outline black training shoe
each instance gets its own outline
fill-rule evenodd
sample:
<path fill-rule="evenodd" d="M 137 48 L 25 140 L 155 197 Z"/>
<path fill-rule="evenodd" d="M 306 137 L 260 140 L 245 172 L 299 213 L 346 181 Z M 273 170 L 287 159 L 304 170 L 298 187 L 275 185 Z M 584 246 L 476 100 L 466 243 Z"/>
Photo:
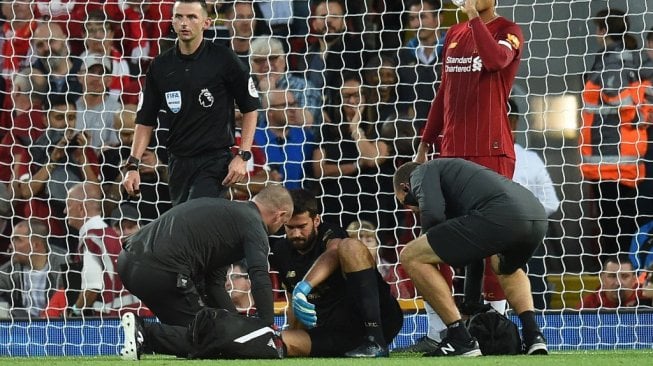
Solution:
<path fill-rule="evenodd" d="M 389 357 L 389 353 L 388 348 L 381 345 L 376 342 L 374 338 L 369 337 L 358 347 L 352 350 L 345 353 L 345 357 L 358 358 L 368 358 Z"/>
<path fill-rule="evenodd" d="M 474 357 L 483 356 L 477 341 L 473 336 L 469 340 L 463 341 L 448 337 L 442 340 L 442 341 L 437 349 L 431 352 L 426 353 L 423 355 L 429 357 L 452 356 Z"/>
<path fill-rule="evenodd" d="M 401 348 L 396 348 L 392 350 L 392 353 L 422 353 L 433 352 L 439 347 L 440 343 L 426 336 L 420 338 L 417 342 L 412 345 Z"/>
<path fill-rule="evenodd" d="M 528 355 L 548 355 L 548 349 L 546 344 L 546 340 L 541 333 L 537 333 L 534 337 L 525 341 L 524 346 L 525 353 Z"/>
<path fill-rule="evenodd" d="M 122 360 L 135 361 L 140 360 L 142 348 L 144 340 L 144 331 L 142 321 L 138 316 L 133 313 L 125 313 L 121 319 L 121 324 L 124 335 L 124 346 L 120 353 Z"/>

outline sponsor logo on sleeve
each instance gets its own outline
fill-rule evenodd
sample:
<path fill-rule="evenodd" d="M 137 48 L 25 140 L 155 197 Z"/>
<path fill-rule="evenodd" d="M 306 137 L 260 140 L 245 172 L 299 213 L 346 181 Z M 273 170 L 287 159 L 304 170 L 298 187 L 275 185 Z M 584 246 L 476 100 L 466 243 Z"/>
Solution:
<path fill-rule="evenodd" d="M 248 91 L 251 97 L 256 98 L 260 97 L 256 89 L 253 79 L 250 76 L 248 83 Z"/>
<path fill-rule="evenodd" d="M 177 113 L 181 110 L 182 102 L 181 96 L 181 92 L 177 90 L 178 91 L 174 91 L 166 92 L 165 95 L 166 102 L 168 107 L 172 112 L 176 114 Z"/>

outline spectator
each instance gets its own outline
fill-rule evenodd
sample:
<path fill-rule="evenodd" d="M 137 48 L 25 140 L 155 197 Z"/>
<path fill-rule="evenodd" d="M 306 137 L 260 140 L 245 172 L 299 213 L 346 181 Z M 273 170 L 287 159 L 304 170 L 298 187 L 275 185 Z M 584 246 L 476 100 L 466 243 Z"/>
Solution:
<path fill-rule="evenodd" d="M 559 208 L 560 204 L 554 185 L 550 176 L 544 163 L 537 153 L 526 149 L 515 142 L 514 146 L 515 152 L 515 167 L 513 180 L 529 189 L 541 203 L 545 209 L 547 216 L 551 216 Z M 510 113 L 508 114 L 511 131 L 516 132 L 519 119 L 519 111 L 515 102 L 509 98 Z"/>
<path fill-rule="evenodd" d="M 325 122 L 321 127 L 321 140 L 318 148 L 313 152 L 313 176 L 319 180 L 322 191 L 321 201 L 324 212 L 323 217 L 326 221 L 332 220 L 345 227 L 352 221 L 365 219 L 375 223 L 380 229 L 385 229 L 384 223 L 378 223 L 377 213 L 380 207 L 390 207 L 390 202 L 386 205 L 380 202 L 381 198 L 394 201 L 391 192 L 387 195 L 379 195 L 379 185 L 376 178 L 382 175 L 390 176 L 392 168 L 391 164 L 385 164 L 388 159 L 389 147 L 385 141 L 377 139 L 376 124 L 361 120 L 366 103 L 365 95 L 362 94 L 360 77 L 354 73 L 346 73 L 339 97 L 342 101 L 340 109 L 331 113 L 330 121 Z"/>
<path fill-rule="evenodd" d="M 122 247 L 118 234 L 106 224 L 101 215 L 102 211 L 102 195 L 98 184 L 92 182 L 78 183 L 68 191 L 68 198 L 66 202 L 66 211 L 68 224 L 73 228 L 79 231 L 79 247 L 74 261 L 81 264 L 81 292 L 75 303 L 68 310 L 68 316 L 78 316 L 92 314 L 99 315 L 103 314 L 116 315 L 125 310 L 142 311 L 142 304 L 124 288 L 122 282 L 117 273 L 117 260 Z"/>
<path fill-rule="evenodd" d="M 241 260 L 231 265 L 228 270 L 225 284 L 225 288 L 238 312 L 252 315 L 255 313 L 254 304 L 251 294 L 251 284 L 248 273 L 248 268 L 245 261 Z"/>
<path fill-rule="evenodd" d="M 627 307 L 634 307 L 642 305 L 651 305 L 651 299 L 644 297 L 643 291 L 639 286 L 634 268 L 630 260 L 624 257 L 610 256 L 603 263 L 603 268 L 600 274 L 600 285 L 595 292 L 583 297 L 577 307 L 579 309 L 596 309 L 600 308 L 609 309 L 613 309 Z"/>
<path fill-rule="evenodd" d="M 519 183 L 525 187 L 535 195 L 543 206 L 548 217 L 549 217 L 558 210 L 560 203 L 552 180 L 543 161 L 536 152 L 524 149 L 521 145 L 514 143 L 515 155 L 515 167 L 513 181 Z M 546 309 L 549 301 L 549 297 L 548 290 L 549 284 L 546 280 L 546 267 L 544 259 L 546 254 L 545 246 L 541 245 L 537 249 L 528 263 L 527 274 L 531 283 L 531 288 L 533 295 L 534 305 L 536 309 Z M 517 129 L 519 118 L 519 111 L 515 102 L 509 98 L 510 111 L 508 116 L 511 129 L 514 133 Z"/>
<path fill-rule="evenodd" d="M 136 206 L 130 203 L 124 203 L 114 209 L 111 214 L 110 225 L 112 229 L 116 232 L 121 240 L 131 235 L 140 230 L 140 226 L 141 216 L 136 207 Z"/>
<path fill-rule="evenodd" d="M 647 129 L 648 144 L 646 148 L 646 155 L 644 156 L 646 177 L 638 186 L 637 209 L 637 217 L 639 221 L 640 227 L 647 222 L 653 220 L 653 207 L 650 203 L 653 196 L 653 137 L 653 124 L 650 124 Z M 642 120 L 649 121 L 653 121 L 653 27 L 646 32 L 645 45 L 645 49 L 642 55 L 643 64 L 640 70 L 640 77 L 643 83 L 646 87 L 645 92 L 645 103 L 640 104 Z"/>
<path fill-rule="evenodd" d="M 0 166 L 4 167 L 0 171 L 0 181 L 9 182 L 12 177 L 11 165 L 21 157 L 27 156 L 27 148 L 42 135 L 45 126 L 45 116 L 43 112 L 41 97 L 44 91 L 43 84 L 38 82 L 40 75 L 32 74 L 29 69 L 24 69 L 12 75 L 11 92 L 11 99 L 13 106 L 11 111 L 6 113 L 10 116 L 11 127 L 0 140 Z"/>
<path fill-rule="evenodd" d="M 298 116 L 300 125 L 306 127 L 321 124 L 321 93 L 312 85 L 303 78 L 288 73 L 286 67 L 286 53 L 283 48 L 282 43 L 277 39 L 265 36 L 255 38 L 252 42 L 250 60 L 251 72 L 259 91 L 266 92 L 272 89 L 289 89 L 293 94 L 298 106 L 303 112 Z"/>
<path fill-rule="evenodd" d="M 645 102 L 637 72 L 638 65 L 635 39 L 628 34 L 629 21 L 624 12 L 617 9 L 605 9 L 598 12 L 595 18 L 597 40 L 601 49 L 594 62 L 593 66 L 585 76 L 585 85 L 582 95 L 583 101 L 582 126 L 580 130 L 581 171 L 591 190 L 593 201 L 597 208 L 600 251 L 604 254 L 615 254 L 621 252 L 627 252 L 633 235 L 637 230 L 636 221 L 637 211 L 636 207 L 637 185 L 645 178 L 644 161 L 640 158 L 646 156 L 647 142 L 647 125 L 641 122 L 637 109 Z"/>
<path fill-rule="evenodd" d="M 79 77 L 83 87 L 83 96 L 77 100 L 76 104 L 77 110 L 78 129 L 87 132 L 90 138 L 90 145 L 98 149 L 118 143 L 118 136 L 117 131 L 113 128 L 114 116 L 122 107 L 116 97 L 106 92 L 108 84 L 111 78 L 111 64 L 109 59 L 99 54 L 89 54 L 84 58 Z"/>
<path fill-rule="evenodd" d="M 231 48 L 241 61 L 248 69 L 250 65 L 249 61 L 251 42 L 257 28 L 257 19 L 255 15 L 255 2 L 248 0 L 236 0 L 223 5 L 226 18 L 225 25 L 229 33 L 230 41 L 226 44 Z"/>
<path fill-rule="evenodd" d="M 397 73 L 397 62 L 394 57 L 382 56 L 371 57 L 365 65 L 363 73 L 364 91 L 369 106 L 366 110 L 367 115 L 365 119 L 371 121 L 383 122 L 391 120 L 395 120 L 401 115 L 406 113 L 406 104 L 398 102 L 397 87 L 398 80 Z"/>
<path fill-rule="evenodd" d="M 289 189 L 301 188 L 307 175 L 306 164 L 313 154 L 314 146 L 314 138 L 311 130 L 302 128 L 298 122 L 301 117 L 301 111 L 298 107 L 293 94 L 287 90 L 271 90 L 263 95 L 263 105 L 266 110 L 267 123 L 264 128 L 258 128 L 255 134 L 255 143 L 264 148 L 267 159 L 267 164 L 273 169 L 279 172 L 284 186 Z"/>
<path fill-rule="evenodd" d="M 41 317 L 51 297 L 62 283 L 62 268 L 66 263 L 66 256 L 64 252 L 49 246 L 48 241 L 49 232 L 46 223 L 36 219 L 31 219 L 18 222 L 14 227 L 12 234 L 10 251 L 11 255 L 11 262 L 6 263 L 0 267 L 0 295 L 4 300 L 8 300 L 11 308 L 12 317 L 28 316 L 33 317 Z"/>
<path fill-rule="evenodd" d="M 32 57 L 33 61 L 32 66 L 32 72 L 37 72 L 43 75 L 46 92 L 51 93 L 65 94 L 68 93 L 73 95 L 75 100 L 82 95 L 82 86 L 78 77 L 79 72 L 82 65 L 82 60 L 77 57 L 71 57 L 70 50 L 65 33 L 59 24 L 55 22 L 41 22 L 36 28 L 33 36 L 31 40 L 33 52 Z"/>
<path fill-rule="evenodd" d="M 25 0 L 16 0 L 14 1 L 3 1 L 0 10 L 5 20 L 2 26 L 2 37 L 4 41 L 2 44 L 2 75 L 10 75 L 29 64 L 28 55 L 30 48 L 30 40 L 37 25 L 36 19 L 32 2 Z"/>
<path fill-rule="evenodd" d="M 101 167 L 103 182 L 113 182 L 120 178 L 120 171 L 123 163 L 129 156 L 134 134 L 137 105 L 124 105 L 121 109 L 116 112 L 113 117 L 113 130 L 117 132 L 118 139 L 112 144 L 107 144 L 101 151 Z"/>
<path fill-rule="evenodd" d="M 123 57 L 123 53 L 119 49 L 116 43 L 115 33 L 111 26 L 112 22 L 110 21 L 102 10 L 94 10 L 88 12 L 84 26 L 85 51 L 79 56 L 84 59 L 90 55 L 98 55 L 106 65 L 106 67 L 111 78 L 105 86 L 113 96 L 119 96 L 123 90 L 124 86 L 130 84 L 132 80 L 128 63 Z"/>
<path fill-rule="evenodd" d="M 298 59 L 295 63 L 297 69 L 312 86 L 323 91 L 327 100 L 333 97 L 337 97 L 338 88 L 342 85 L 342 73 L 346 70 L 359 70 L 364 62 L 362 55 L 363 48 L 361 39 L 347 32 L 345 18 L 346 7 L 341 0 L 318 0 L 313 3 L 313 8 L 309 22 L 312 34 L 318 41 L 311 45 L 307 45 L 305 50 L 299 52 Z"/>
<path fill-rule="evenodd" d="M 61 96 L 53 95 L 48 98 L 47 111 L 47 128 L 44 132 L 29 148 L 28 153 L 17 156 L 12 169 L 16 178 L 12 183 L 18 199 L 23 200 L 25 204 L 18 210 L 20 216 L 47 219 L 50 226 L 49 230 L 51 235 L 59 236 L 64 234 L 64 209 L 67 189 L 78 182 L 87 181 L 97 182 L 99 172 L 97 158 L 94 151 L 88 147 L 88 137 L 85 132 L 76 133 L 77 113 L 75 104 Z"/>
<path fill-rule="evenodd" d="M 439 28 L 442 21 L 440 0 L 413 0 L 407 5 L 408 29 L 417 32 L 416 37 L 409 40 L 406 45 L 399 50 L 398 55 L 399 94 L 401 102 L 409 103 L 414 116 L 415 127 L 419 131 L 425 124 L 431 103 L 434 99 L 439 83 L 439 77 L 441 73 L 442 55 L 446 33 Z"/>

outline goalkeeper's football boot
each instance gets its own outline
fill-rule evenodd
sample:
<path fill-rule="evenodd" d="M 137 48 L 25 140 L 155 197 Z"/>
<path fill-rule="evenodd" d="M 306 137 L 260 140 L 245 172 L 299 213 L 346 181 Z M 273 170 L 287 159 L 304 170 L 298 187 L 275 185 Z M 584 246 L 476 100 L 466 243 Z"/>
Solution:
<path fill-rule="evenodd" d="M 140 359 L 144 340 L 144 330 L 142 321 L 138 316 L 133 313 L 125 313 L 120 320 L 124 335 L 124 346 L 120 353 L 123 360 L 132 361 L 136 361 Z"/>
<path fill-rule="evenodd" d="M 482 354 L 477 341 L 473 336 L 466 340 L 447 336 L 442 341 L 437 349 L 431 352 L 424 353 L 424 356 L 430 357 L 453 356 L 473 357 L 482 356 Z"/>
<path fill-rule="evenodd" d="M 401 348 L 396 348 L 392 350 L 392 353 L 421 353 L 421 354 L 435 351 L 439 347 L 440 343 L 426 336 L 420 338 L 417 342 L 412 345 Z"/>
<path fill-rule="evenodd" d="M 548 355 L 548 349 L 546 344 L 546 340 L 541 333 L 537 333 L 532 337 L 530 339 L 526 339 L 524 343 L 524 349 L 526 354 L 531 355 Z"/>
<path fill-rule="evenodd" d="M 377 343 L 373 337 L 368 337 L 360 346 L 352 350 L 345 353 L 345 357 L 358 358 L 368 358 L 389 357 L 389 353 L 388 348 L 381 345 Z"/>

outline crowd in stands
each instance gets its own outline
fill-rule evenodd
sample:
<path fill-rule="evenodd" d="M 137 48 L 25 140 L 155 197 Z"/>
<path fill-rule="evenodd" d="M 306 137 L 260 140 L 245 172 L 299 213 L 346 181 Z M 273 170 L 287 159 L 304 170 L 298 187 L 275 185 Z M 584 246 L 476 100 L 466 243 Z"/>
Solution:
<path fill-rule="evenodd" d="M 165 115 L 139 166 L 142 182 L 139 198 L 127 197 L 121 185 L 124 163 L 130 152 L 137 106 L 145 72 L 153 57 L 174 45 L 171 24 L 174 1 L 84 0 L 2 1 L 0 39 L 2 70 L 0 89 L 0 253 L 0 289 L 0 297 L 28 316 L 98 314 L 110 314 L 122 306 L 135 306 L 113 269 L 123 238 L 170 209 L 166 150 L 160 147 L 166 136 Z M 444 33 L 440 0 L 379 1 L 337 0 L 314 0 L 309 2 L 237 1 L 207 1 L 213 21 L 204 36 L 231 47 L 250 71 L 261 101 L 252 159 L 248 163 L 248 182 L 230 188 L 228 198 L 247 200 L 267 183 L 278 182 L 289 188 L 305 188 L 317 193 L 325 220 L 342 226 L 369 245 L 396 297 L 413 299 L 415 291 L 398 261 L 402 245 L 415 236 L 415 215 L 397 206 L 391 178 L 398 165 L 411 160 L 439 82 L 441 56 Z M 642 73 L 653 84 L 653 30 L 648 35 Z M 232 297 L 247 266 L 242 263 L 230 270 Z M 610 233 L 613 244 L 601 244 L 613 254 L 627 246 Z M 606 184 L 595 187 L 597 196 L 605 195 Z M 624 45 L 608 45 L 606 52 L 623 49 Z M 639 197 L 628 190 L 629 206 Z M 244 298 L 242 307 L 249 308 L 250 299 Z M 646 173 L 649 177 L 653 168 L 649 162 Z M 619 181 L 611 192 L 620 192 Z M 602 216 L 611 219 L 610 210 Z"/>

